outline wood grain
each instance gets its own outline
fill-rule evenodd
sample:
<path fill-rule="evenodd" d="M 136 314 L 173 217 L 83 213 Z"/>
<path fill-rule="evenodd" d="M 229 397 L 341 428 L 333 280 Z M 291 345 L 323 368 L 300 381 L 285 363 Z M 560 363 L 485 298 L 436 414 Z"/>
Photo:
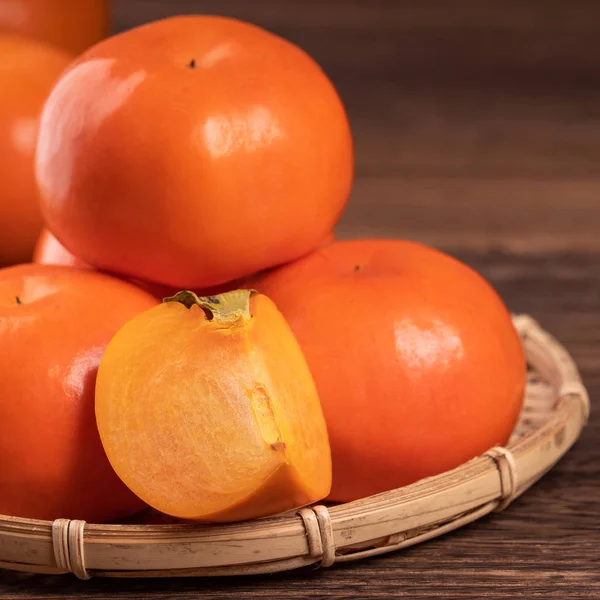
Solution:
<path fill-rule="evenodd" d="M 458 0 L 450 5 L 444 0 L 285 0 L 223 0 L 216 2 L 185 0 L 120 0 L 115 2 L 116 30 L 174 13 L 215 12 L 248 19 L 298 42 L 318 60 L 336 83 L 348 108 L 356 140 L 357 178 L 351 204 L 338 229 L 342 237 L 365 235 L 409 237 L 445 247 L 487 276 L 514 311 L 530 313 L 565 344 L 577 361 L 592 398 L 592 417 L 579 442 L 564 460 L 504 513 L 492 515 L 455 533 L 402 552 L 328 570 L 312 570 L 268 577 L 206 580 L 80 582 L 70 577 L 39 577 L 0 573 L 1 600 L 31 598 L 232 598 L 490 598 L 596 599 L 600 597 L 600 302 L 600 85 L 598 74 L 600 50 L 600 3 L 591 0 L 572 3 L 559 0 Z"/>

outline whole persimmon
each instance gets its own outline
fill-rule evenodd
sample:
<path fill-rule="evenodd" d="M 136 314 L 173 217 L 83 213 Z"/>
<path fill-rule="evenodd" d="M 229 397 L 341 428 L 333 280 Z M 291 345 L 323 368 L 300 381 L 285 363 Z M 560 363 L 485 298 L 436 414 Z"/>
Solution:
<path fill-rule="evenodd" d="M 186 290 L 129 321 L 114 337 L 101 360 L 96 388 L 96 416 L 102 442 L 115 471 L 132 490 L 154 508 L 173 516 L 211 521 L 235 521 L 274 514 L 317 501 L 328 494 L 331 483 L 331 459 L 325 422 L 315 386 L 302 352 L 283 317 L 269 299 L 246 290 L 236 290 L 229 293 L 201 298 Z"/>
<path fill-rule="evenodd" d="M 335 225 L 347 201 L 353 174 L 353 151 L 348 119 L 337 92 L 322 70 L 305 52 L 288 41 L 251 24 L 215 16 L 182 16 L 144 25 L 103 41 L 77 59 L 55 87 L 44 109 L 37 152 L 37 176 L 41 189 L 43 211 L 49 228 L 69 250 L 86 262 L 106 270 L 179 288 L 207 288 L 301 257 L 318 246 Z"/>
<path fill-rule="evenodd" d="M 39 519 L 72 518 L 98 522 L 108 521 L 135 513 L 145 506 L 116 476 L 103 450 L 94 417 L 94 389 L 97 370 L 104 349 L 117 330 L 134 316 L 156 304 L 154 297 L 132 285 L 99 273 L 57 266 L 21 265 L 0 270 L 0 514 Z"/>
<path fill-rule="evenodd" d="M 516 423 L 523 400 L 526 372 L 523 350 L 507 309 L 493 288 L 471 268 L 439 251 L 412 242 L 395 240 L 364 240 L 333 243 L 298 261 L 266 273 L 252 284 L 274 301 L 289 323 L 305 354 L 318 389 L 330 435 L 333 466 L 332 500 L 346 501 L 399 487 L 453 468 L 498 444 L 506 443 Z"/>
<path fill-rule="evenodd" d="M 39 237 L 34 250 L 33 262 L 37 264 L 43 264 L 69 266 L 77 268 L 91 268 L 85 262 L 79 259 L 68 251 L 56 238 L 48 229 L 43 229 Z"/>
<path fill-rule="evenodd" d="M 63 49 L 72 54 L 76 55 L 99 41 L 107 35 L 109 30 L 109 11 L 108 0 L 0 0 L 0 33 L 14 33 L 36 39 Z"/>
<path fill-rule="evenodd" d="M 72 58 L 62 51 L 41 43 L 20 36 L 0 34 L 0 266 L 30 261 L 36 240 L 42 227 L 42 220 L 37 187 L 34 174 L 34 154 L 40 113 L 44 102 L 53 85 Z"/>

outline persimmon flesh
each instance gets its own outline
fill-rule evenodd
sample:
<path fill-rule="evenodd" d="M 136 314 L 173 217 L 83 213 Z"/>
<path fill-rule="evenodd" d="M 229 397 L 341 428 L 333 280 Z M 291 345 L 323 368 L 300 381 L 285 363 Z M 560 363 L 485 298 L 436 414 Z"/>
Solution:
<path fill-rule="evenodd" d="M 113 468 L 130 489 L 154 508 L 175 517 L 213 521 L 234 521 L 275 514 L 319 500 L 329 493 L 331 482 L 331 459 L 326 427 L 313 379 L 297 342 L 282 315 L 267 297 L 238 289 L 221 295 L 199 298 L 191 292 L 182 292 L 130 321 L 114 337 L 102 359 L 96 389 L 96 416 L 102 442 Z"/>
<path fill-rule="evenodd" d="M 0 0 L 0 32 L 19 34 L 65 50 L 75 56 L 99 41 L 109 33 L 110 21 L 109 0 Z"/>

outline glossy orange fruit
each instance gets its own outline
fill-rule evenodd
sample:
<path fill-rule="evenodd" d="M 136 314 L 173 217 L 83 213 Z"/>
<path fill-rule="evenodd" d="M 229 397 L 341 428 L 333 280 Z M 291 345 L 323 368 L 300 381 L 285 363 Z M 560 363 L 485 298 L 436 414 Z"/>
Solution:
<path fill-rule="evenodd" d="M 336 242 L 296 262 L 276 269 L 253 282 L 255 287 L 272 299 L 285 316 L 300 343 L 315 379 L 329 430 L 333 463 L 332 499 L 346 501 L 412 483 L 417 480 L 455 467 L 494 446 L 506 443 L 516 423 L 522 403 L 526 372 L 524 354 L 507 309 L 491 286 L 468 266 L 434 249 L 406 241 L 382 240 Z"/>
<path fill-rule="evenodd" d="M 331 460 L 326 427 L 313 379 L 300 349 L 285 320 L 267 297 L 241 290 L 202 298 L 185 291 L 131 320 L 114 336 L 101 361 L 96 388 L 96 411 L 98 427 L 107 454 L 118 475 L 139 496 L 159 511 L 178 517 L 216 521 L 242 520 L 283 512 L 324 498 L 331 488 Z"/>
<path fill-rule="evenodd" d="M 63 49 L 74 55 L 78 54 L 107 35 L 109 28 L 109 0 L 0 0 L 0 33 L 15 33 L 36 39 Z"/>
<path fill-rule="evenodd" d="M 83 261 L 79 259 L 69 252 L 55 237 L 49 230 L 43 229 L 39 237 L 34 250 L 33 262 L 37 264 L 43 264 L 69 266 L 80 268 L 92 268 Z"/>
<path fill-rule="evenodd" d="M 33 263 L 40 264 L 70 266 L 76 268 L 80 268 L 97 270 L 72 254 L 65 248 L 49 230 L 43 229 L 38 240 L 34 252 Z M 149 292 L 159 300 L 174 295 L 178 290 L 171 287 L 140 280 L 128 280 Z M 236 282 L 233 282 L 202 290 L 194 290 L 199 295 L 213 295 L 234 289 L 236 289 Z"/>
<path fill-rule="evenodd" d="M 43 229 L 36 244 L 33 257 L 33 262 L 40 264 L 45 264 L 69 266 L 80 268 L 92 268 L 67 250 L 48 229 Z M 227 291 L 231 291 L 237 287 L 251 287 L 251 283 L 257 275 L 253 274 L 239 281 L 196 292 L 199 296 L 208 295 L 213 295 Z M 151 287 L 156 290 L 158 294 L 161 298 L 174 295 L 178 290 L 156 284 Z M 336 240 L 335 235 L 332 231 L 326 237 L 322 244 L 324 246 L 332 243 Z M 249 285 L 242 285 L 247 282 Z"/>
<path fill-rule="evenodd" d="M 81 56 L 58 83 L 44 109 L 37 156 L 37 175 L 42 191 L 43 209 L 50 230 L 79 258 L 102 269 L 181 288 L 201 288 L 216 285 L 300 257 L 319 245 L 332 228 L 348 200 L 353 170 L 352 142 L 346 114 L 335 89 L 318 65 L 298 47 L 253 25 L 226 18 L 188 15 L 151 23 L 106 40 Z"/>
<path fill-rule="evenodd" d="M 117 330 L 132 317 L 156 304 L 154 297 L 134 286 L 113 278 L 93 272 L 62 267 L 22 265 L 0 270 L 0 514 L 42 519 L 71 518 L 102 522 L 137 512 L 144 504 L 127 489 L 113 471 L 103 450 L 94 417 L 94 389 L 97 370 L 104 349 Z"/>
<path fill-rule="evenodd" d="M 14 35 L 0 35 L 0 266 L 31 260 L 33 249 L 42 226 L 42 221 L 37 188 L 34 175 L 34 155 L 39 117 L 42 106 L 52 86 L 71 59 L 66 53 L 43 44 Z"/>

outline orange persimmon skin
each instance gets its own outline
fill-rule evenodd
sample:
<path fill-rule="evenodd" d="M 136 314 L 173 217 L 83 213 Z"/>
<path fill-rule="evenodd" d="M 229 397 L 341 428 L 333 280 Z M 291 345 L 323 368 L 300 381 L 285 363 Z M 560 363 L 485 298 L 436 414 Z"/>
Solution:
<path fill-rule="evenodd" d="M 97 368 L 103 351 L 114 333 L 130 318 L 156 304 L 152 296 L 127 283 L 98 273 L 53 266 L 21 265 L 0 270 L 0 354 L 1 376 L 0 417 L 0 513 L 38 519 L 74 518 L 97 522 L 104 522 L 135 513 L 146 506 L 124 486 L 113 471 L 102 448 L 94 418 L 94 387 Z"/>
<path fill-rule="evenodd" d="M 44 264 L 70 266 L 78 268 L 92 268 L 67 250 L 48 229 L 43 229 L 36 244 L 33 257 L 33 262 L 39 264 Z M 246 287 L 251 287 L 250 283 L 256 275 L 252 275 L 237 282 L 229 282 L 216 287 L 196 292 L 198 296 L 214 295 L 223 292 Z M 179 290 L 158 284 L 151 286 L 155 296 L 162 298 L 174 295 Z M 330 232 L 323 241 L 321 246 L 325 246 L 334 242 L 336 238 L 334 232 Z M 245 283 L 249 283 L 249 285 L 242 285 Z"/>
<path fill-rule="evenodd" d="M 524 354 L 508 312 L 495 291 L 473 270 L 445 254 L 415 243 L 391 240 L 364 240 L 333 243 L 305 258 L 267 273 L 252 283 L 256 289 L 272 298 L 287 319 L 304 352 L 316 382 L 328 426 L 332 450 L 333 484 L 330 499 L 347 501 L 411 483 L 455 467 L 494 446 L 506 443 L 515 425 L 522 403 L 526 374 Z"/>
<path fill-rule="evenodd" d="M 49 228 L 74 255 L 101 269 L 182 289 L 195 289 L 215 286 L 302 256 L 317 247 L 336 223 L 349 197 L 353 173 L 352 139 L 345 111 L 335 89 L 318 65 L 298 47 L 253 25 L 228 18 L 209 16 L 182 16 L 151 23 L 107 39 L 78 58 L 54 89 L 44 109 L 37 153 L 37 176 L 41 190 L 43 211 Z"/>
<path fill-rule="evenodd" d="M 91 267 L 68 251 L 53 235 L 48 229 L 43 229 L 36 244 L 33 257 L 33 262 L 37 264 L 58 265 L 75 267 L 76 268 L 91 268 Z"/>
<path fill-rule="evenodd" d="M 95 269 L 68 251 L 56 238 L 48 229 L 43 229 L 36 244 L 33 257 L 33 263 L 40 264 L 70 266 L 75 268 L 96 270 Z M 159 300 L 174 295 L 178 290 L 171 287 L 140 280 L 129 280 L 130 282 L 147 291 Z M 232 282 L 227 284 L 203 290 L 194 290 L 200 296 L 213 295 L 241 287 Z"/>
<path fill-rule="evenodd" d="M 109 13 L 108 0 L 0 0 L 0 33 L 14 33 L 32 38 L 63 49 L 71 54 L 76 55 L 99 41 L 109 33 Z"/>
<path fill-rule="evenodd" d="M 201 299 L 204 309 L 197 304 L 189 306 L 171 300 L 142 314 L 125 325 L 112 340 L 101 362 L 96 388 L 96 416 L 100 435 L 109 460 L 122 480 L 150 505 L 164 513 L 181 518 L 220 522 L 243 520 L 279 513 L 319 500 L 329 493 L 331 482 L 331 459 L 325 422 L 310 372 L 295 338 L 279 312 L 268 298 L 240 290 Z M 248 312 L 241 310 L 230 319 L 223 314 L 232 298 L 241 299 Z"/>
<path fill-rule="evenodd" d="M 0 266 L 30 261 L 36 240 L 42 227 L 42 219 L 34 170 L 34 157 L 39 117 L 43 104 L 54 83 L 72 58 L 62 50 L 16 35 L 0 34 Z"/>

